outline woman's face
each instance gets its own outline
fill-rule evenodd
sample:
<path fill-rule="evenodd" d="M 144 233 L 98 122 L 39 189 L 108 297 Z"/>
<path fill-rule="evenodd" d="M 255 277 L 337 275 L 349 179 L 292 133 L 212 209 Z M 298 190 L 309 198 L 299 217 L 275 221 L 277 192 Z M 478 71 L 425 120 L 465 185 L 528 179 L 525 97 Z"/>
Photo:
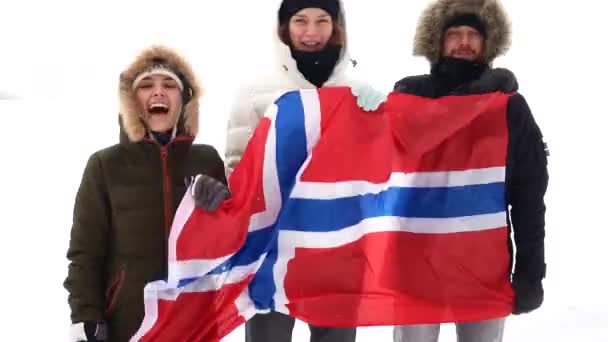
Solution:
<path fill-rule="evenodd" d="M 331 16 L 325 11 L 319 8 L 306 8 L 301 10 L 291 17 L 289 23 L 289 34 L 292 45 L 295 50 L 312 52 L 319 51 L 324 48 L 331 37 L 333 32 L 333 24 Z"/>
<path fill-rule="evenodd" d="M 176 81 L 169 77 L 162 75 L 152 75 L 143 79 L 138 85 L 135 92 L 138 104 L 143 115 L 143 118 L 149 129 L 155 132 L 166 132 L 172 129 L 177 121 L 182 107 L 182 99 L 180 89 Z"/>

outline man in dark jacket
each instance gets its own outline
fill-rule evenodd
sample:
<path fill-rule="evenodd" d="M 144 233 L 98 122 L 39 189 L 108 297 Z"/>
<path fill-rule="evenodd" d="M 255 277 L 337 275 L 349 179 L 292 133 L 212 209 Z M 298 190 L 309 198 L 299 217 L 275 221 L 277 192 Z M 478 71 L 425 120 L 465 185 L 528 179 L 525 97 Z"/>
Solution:
<path fill-rule="evenodd" d="M 429 98 L 439 98 L 445 96 L 481 96 L 498 92 L 511 94 L 505 108 L 509 138 L 508 142 L 506 166 L 506 206 L 511 208 L 507 218 L 514 237 L 516 252 L 513 251 L 511 239 L 506 242 L 515 262 L 511 280 L 515 295 L 513 314 L 527 313 L 536 309 L 543 303 L 543 290 L 542 281 L 545 276 L 544 243 L 545 206 L 543 198 L 548 184 L 547 157 L 541 133 L 523 96 L 519 93 L 515 76 L 509 70 L 492 68 L 491 64 L 496 57 L 507 52 L 510 40 L 510 30 L 508 18 L 498 0 L 436 0 L 423 13 L 418 24 L 414 45 L 414 54 L 426 57 L 431 63 L 431 75 L 407 77 L 396 83 L 394 91 Z M 496 342 L 502 340 L 505 318 L 481 322 L 461 322 L 457 324 L 458 341 L 463 342 Z M 396 326 L 394 336 L 396 342 L 432 342 L 438 340 L 440 324 Z"/>
<path fill-rule="evenodd" d="M 67 256 L 70 261 L 68 276 L 64 284 L 69 293 L 72 320 L 71 341 L 94 341 L 127 342 L 140 326 L 144 315 L 143 288 L 149 281 L 166 278 L 168 237 L 174 214 L 186 190 L 183 178 L 202 173 L 225 183 L 223 162 L 214 147 L 192 144 L 198 129 L 198 101 L 201 91 L 191 67 L 181 56 L 166 47 L 156 46 L 145 50 L 120 76 L 120 143 L 95 153 L 89 158 L 76 198 L 70 244 Z"/>

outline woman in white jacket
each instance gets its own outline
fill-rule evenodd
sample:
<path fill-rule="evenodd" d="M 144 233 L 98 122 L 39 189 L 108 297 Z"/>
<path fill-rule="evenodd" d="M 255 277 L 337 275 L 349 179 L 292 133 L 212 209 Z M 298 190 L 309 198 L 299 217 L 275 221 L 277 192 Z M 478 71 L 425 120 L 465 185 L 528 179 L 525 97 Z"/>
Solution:
<path fill-rule="evenodd" d="M 250 138 L 269 105 L 286 92 L 299 89 L 311 89 L 327 86 L 350 86 L 360 107 L 366 110 L 375 110 L 385 100 L 385 96 L 371 88 L 367 83 L 356 81 L 346 76 L 346 70 L 354 63 L 348 54 L 345 24 L 342 1 L 334 0 L 283 0 L 278 15 L 278 27 L 275 39 L 276 44 L 277 70 L 273 73 L 241 88 L 229 119 L 226 148 L 226 159 L 227 173 L 230 173 L 239 161 Z"/>
<path fill-rule="evenodd" d="M 286 92 L 299 89 L 311 89 L 327 86 L 350 86 L 360 107 L 366 110 L 375 110 L 386 97 L 363 82 L 356 82 L 348 78 L 344 72 L 352 63 L 347 50 L 345 25 L 342 1 L 336 0 L 283 0 L 278 13 L 278 26 L 276 38 L 276 51 L 278 59 L 277 70 L 272 74 L 248 85 L 241 89 L 230 117 L 228 127 L 226 150 L 227 171 L 229 174 L 239 161 L 252 134 L 268 107 L 279 97 Z M 276 312 L 256 315 L 246 323 L 246 342 L 290 342 L 295 321 L 292 317 Z M 356 328 L 338 328 L 310 326 L 311 342 L 355 342 Z"/>

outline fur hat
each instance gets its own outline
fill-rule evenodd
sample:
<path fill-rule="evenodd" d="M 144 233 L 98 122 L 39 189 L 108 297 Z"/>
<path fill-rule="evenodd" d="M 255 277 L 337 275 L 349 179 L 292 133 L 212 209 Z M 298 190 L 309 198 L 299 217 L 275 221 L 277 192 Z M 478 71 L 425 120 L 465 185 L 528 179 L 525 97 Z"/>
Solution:
<path fill-rule="evenodd" d="M 147 132 L 136 100 L 134 87 L 137 80 L 141 80 L 142 75 L 159 72 L 176 75 L 182 86 L 183 111 L 181 120 L 177 120 L 185 127 L 178 127 L 178 131 L 194 137 L 198 133 L 199 99 L 202 92 L 191 66 L 185 59 L 172 49 L 164 46 L 151 46 L 141 52 L 129 66 L 120 76 L 119 87 L 120 115 L 123 129 L 131 142 L 137 142 L 142 140 Z"/>
<path fill-rule="evenodd" d="M 437 62 L 441 56 L 442 40 L 444 31 L 450 23 L 457 21 L 457 17 L 465 17 L 469 15 L 475 15 L 483 25 L 485 38 L 482 55 L 483 61 L 490 64 L 497 57 L 506 53 L 510 47 L 511 37 L 511 26 L 506 12 L 498 0 L 434 0 L 423 12 L 419 19 L 414 40 L 414 56 L 425 56 L 431 63 Z"/>

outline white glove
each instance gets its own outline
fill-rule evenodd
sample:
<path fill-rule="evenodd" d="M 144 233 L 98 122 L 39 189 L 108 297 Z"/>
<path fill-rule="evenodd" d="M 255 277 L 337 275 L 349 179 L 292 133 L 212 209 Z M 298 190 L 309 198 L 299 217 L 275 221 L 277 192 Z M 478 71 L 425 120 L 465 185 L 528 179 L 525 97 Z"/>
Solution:
<path fill-rule="evenodd" d="M 359 107 L 366 111 L 376 111 L 381 104 L 386 101 L 387 97 L 386 95 L 376 90 L 370 85 L 366 83 L 363 83 L 352 86 L 351 91 L 353 95 L 357 97 L 357 103 Z"/>
<path fill-rule="evenodd" d="M 69 337 L 69 342 L 93 342 L 106 341 L 107 337 L 107 325 L 103 322 L 98 322 L 89 321 L 85 322 L 74 323 L 70 326 Z"/>

